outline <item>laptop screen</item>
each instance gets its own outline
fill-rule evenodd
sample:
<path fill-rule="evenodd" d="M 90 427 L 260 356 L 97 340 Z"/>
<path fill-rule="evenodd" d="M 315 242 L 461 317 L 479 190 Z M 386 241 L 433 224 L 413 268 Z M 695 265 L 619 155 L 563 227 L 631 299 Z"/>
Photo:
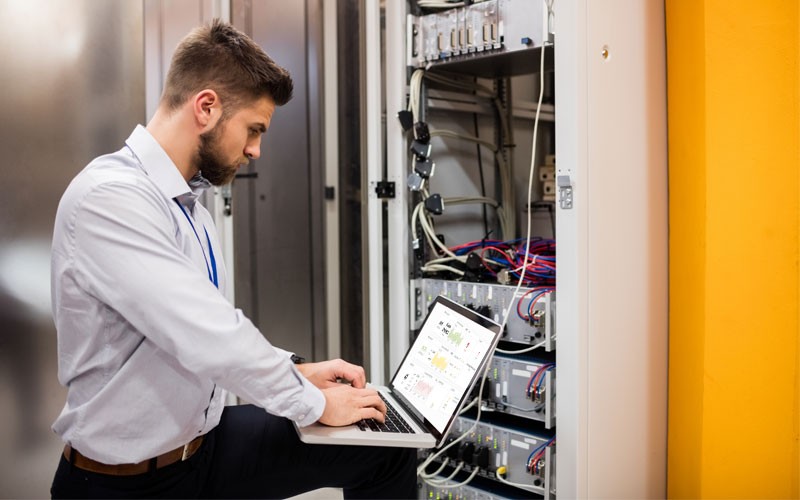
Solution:
<path fill-rule="evenodd" d="M 392 380 L 392 391 L 399 394 L 441 434 L 445 432 L 470 387 L 478 375 L 478 371 L 499 337 L 499 325 L 469 310 L 442 297 L 437 297 L 417 337 Z"/>

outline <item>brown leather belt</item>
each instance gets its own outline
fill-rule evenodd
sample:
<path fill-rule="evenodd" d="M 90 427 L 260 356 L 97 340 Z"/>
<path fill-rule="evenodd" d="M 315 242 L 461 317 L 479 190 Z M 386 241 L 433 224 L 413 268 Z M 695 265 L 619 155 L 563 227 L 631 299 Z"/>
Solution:
<path fill-rule="evenodd" d="M 64 456 L 68 462 L 81 469 L 92 472 L 109 475 L 120 476 L 129 476 L 143 474 L 153 470 L 162 468 L 177 462 L 189 459 L 201 446 L 204 436 L 200 436 L 185 445 L 148 460 L 139 463 L 110 465 L 99 462 L 82 455 L 78 450 L 74 449 L 68 444 L 64 447 Z"/>

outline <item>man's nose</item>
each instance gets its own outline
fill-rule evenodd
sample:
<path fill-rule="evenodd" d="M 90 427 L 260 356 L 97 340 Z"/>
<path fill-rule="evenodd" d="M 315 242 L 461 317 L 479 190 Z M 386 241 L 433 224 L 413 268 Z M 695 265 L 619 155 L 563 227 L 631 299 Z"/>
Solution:
<path fill-rule="evenodd" d="M 244 153 L 249 159 L 254 160 L 260 158 L 260 141 L 249 145 L 245 148 Z"/>

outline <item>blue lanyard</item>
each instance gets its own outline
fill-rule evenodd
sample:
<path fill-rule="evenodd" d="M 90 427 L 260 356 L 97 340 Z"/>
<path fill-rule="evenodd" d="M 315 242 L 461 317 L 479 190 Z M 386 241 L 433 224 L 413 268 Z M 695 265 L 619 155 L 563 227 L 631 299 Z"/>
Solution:
<path fill-rule="evenodd" d="M 181 203 L 175 198 L 174 200 L 184 214 L 192 228 L 203 253 L 206 264 L 209 279 L 213 283 L 215 287 L 219 288 L 218 281 L 217 268 L 213 250 L 207 230 L 204 225 L 203 227 L 207 240 L 210 257 L 211 267 L 209 267 L 208 260 L 206 257 L 205 250 L 202 245 L 201 241 L 193 223 L 188 213 Z"/>

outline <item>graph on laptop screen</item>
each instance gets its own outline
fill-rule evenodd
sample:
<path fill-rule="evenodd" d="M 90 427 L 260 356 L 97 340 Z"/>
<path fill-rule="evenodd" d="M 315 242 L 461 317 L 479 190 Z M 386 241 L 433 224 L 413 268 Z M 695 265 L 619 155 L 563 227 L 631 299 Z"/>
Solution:
<path fill-rule="evenodd" d="M 437 302 L 404 361 L 393 380 L 394 389 L 415 406 L 417 410 L 442 433 L 461 398 L 479 367 L 485 354 L 492 346 L 494 334 L 489 330 Z"/>

